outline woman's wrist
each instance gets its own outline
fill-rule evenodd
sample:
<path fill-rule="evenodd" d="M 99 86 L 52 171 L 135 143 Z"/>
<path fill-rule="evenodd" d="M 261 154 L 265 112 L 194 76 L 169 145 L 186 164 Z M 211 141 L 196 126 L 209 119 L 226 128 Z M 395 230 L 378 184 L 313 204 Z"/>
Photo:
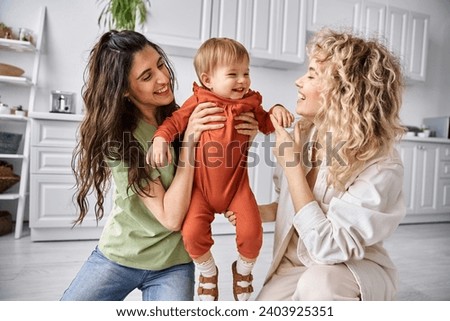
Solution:
<path fill-rule="evenodd" d="M 291 196 L 294 206 L 295 212 L 300 211 L 304 206 L 312 201 L 314 201 L 314 197 L 305 176 L 304 170 L 300 163 L 298 165 L 285 168 L 285 173 L 287 180 Z"/>
<path fill-rule="evenodd" d="M 190 140 L 186 141 L 181 141 L 181 146 L 182 148 L 186 148 L 190 149 L 195 148 L 195 147 L 197 144 L 198 143 Z"/>
<path fill-rule="evenodd" d="M 191 167 L 193 168 L 195 164 L 195 149 L 196 143 L 191 141 L 183 141 L 182 140 L 179 154 L 178 167 L 179 168 Z"/>

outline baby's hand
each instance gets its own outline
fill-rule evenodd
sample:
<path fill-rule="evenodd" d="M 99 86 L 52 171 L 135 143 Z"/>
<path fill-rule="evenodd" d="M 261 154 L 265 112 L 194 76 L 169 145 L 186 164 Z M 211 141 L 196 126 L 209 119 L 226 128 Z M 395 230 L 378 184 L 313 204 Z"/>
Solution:
<path fill-rule="evenodd" d="M 163 167 L 167 165 L 172 162 L 172 156 L 169 147 L 169 143 L 165 141 L 165 139 L 157 136 L 153 140 L 153 142 L 148 151 L 146 157 L 147 164 L 150 164 L 153 168 L 159 167 Z"/>
<path fill-rule="evenodd" d="M 291 126 L 294 121 L 294 115 L 290 112 L 283 106 L 279 104 L 276 104 L 272 109 L 272 115 L 276 118 L 279 125 L 284 127 L 286 128 Z"/>

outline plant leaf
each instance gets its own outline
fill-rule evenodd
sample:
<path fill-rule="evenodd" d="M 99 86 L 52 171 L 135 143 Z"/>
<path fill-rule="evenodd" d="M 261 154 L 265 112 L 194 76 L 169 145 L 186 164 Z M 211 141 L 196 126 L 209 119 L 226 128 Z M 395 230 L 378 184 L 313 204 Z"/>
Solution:
<path fill-rule="evenodd" d="M 147 10 L 150 6 L 150 0 L 97 0 L 97 2 L 104 4 L 103 8 L 100 13 L 97 23 L 100 27 L 103 21 L 103 26 L 109 25 L 109 29 L 125 30 L 124 29 L 134 30 L 137 23 L 142 26 L 145 24 L 147 17 Z"/>

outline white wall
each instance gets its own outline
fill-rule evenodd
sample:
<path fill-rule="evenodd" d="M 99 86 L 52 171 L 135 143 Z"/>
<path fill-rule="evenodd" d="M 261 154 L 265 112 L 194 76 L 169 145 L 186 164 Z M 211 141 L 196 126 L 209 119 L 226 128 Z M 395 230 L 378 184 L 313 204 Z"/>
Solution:
<path fill-rule="evenodd" d="M 24 27 L 36 30 L 40 7 L 45 5 L 47 9 L 47 22 L 45 28 L 44 46 L 40 72 L 36 110 L 46 112 L 49 108 L 49 96 L 52 89 L 77 92 L 77 112 L 81 112 L 81 89 L 83 82 L 83 73 L 89 51 L 102 31 L 96 23 L 102 7 L 98 1 L 90 0 L 73 1 L 69 0 L 0 0 L 0 21 L 15 28 Z M 385 0 L 390 4 L 431 15 L 427 81 L 423 83 L 413 83 L 408 85 L 401 115 L 404 124 L 420 126 L 423 117 L 450 115 L 450 2 L 446 0 Z M 293 111 L 296 98 L 295 79 L 305 71 L 306 66 L 302 65 L 296 70 L 281 70 L 252 67 L 252 87 L 261 92 L 264 98 L 263 104 L 268 107 L 275 103 L 283 103 Z M 179 88 L 176 94 L 179 104 L 191 94 L 192 82 L 196 80 L 191 59 L 180 57 L 172 57 L 178 77 Z M 23 97 L 15 91 L 10 91 L 8 86 L 0 85 L 0 93 L 2 101 L 11 105 L 23 104 Z M 0 62 L 4 56 L 8 55 L 0 51 Z"/>

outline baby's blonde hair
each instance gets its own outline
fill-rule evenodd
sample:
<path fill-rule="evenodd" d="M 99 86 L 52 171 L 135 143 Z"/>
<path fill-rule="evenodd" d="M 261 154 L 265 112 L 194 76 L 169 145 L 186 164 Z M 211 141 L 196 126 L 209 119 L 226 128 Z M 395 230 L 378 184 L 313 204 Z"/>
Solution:
<path fill-rule="evenodd" d="M 334 161 L 329 168 L 329 183 L 342 190 L 350 177 L 361 170 L 370 159 L 379 156 L 387 155 L 393 151 L 395 142 L 405 132 L 400 123 L 399 113 L 402 102 L 402 97 L 404 85 L 399 59 L 377 40 L 365 40 L 348 33 L 341 33 L 327 29 L 318 32 L 310 41 L 308 45 L 308 54 L 311 59 L 316 59 L 320 66 L 321 82 L 323 86 L 321 92 L 322 106 L 317 114 L 314 122 L 318 128 L 318 137 L 323 145 L 327 132 L 331 132 L 334 143 L 345 142 L 339 152 L 345 164 Z"/>
<path fill-rule="evenodd" d="M 249 62 L 250 58 L 247 49 L 239 42 L 229 38 L 210 38 L 203 43 L 198 50 L 194 58 L 194 67 L 198 78 L 201 82 L 201 73 L 211 73 L 217 66 L 230 64 L 238 62 L 239 63 L 245 61 Z"/>

